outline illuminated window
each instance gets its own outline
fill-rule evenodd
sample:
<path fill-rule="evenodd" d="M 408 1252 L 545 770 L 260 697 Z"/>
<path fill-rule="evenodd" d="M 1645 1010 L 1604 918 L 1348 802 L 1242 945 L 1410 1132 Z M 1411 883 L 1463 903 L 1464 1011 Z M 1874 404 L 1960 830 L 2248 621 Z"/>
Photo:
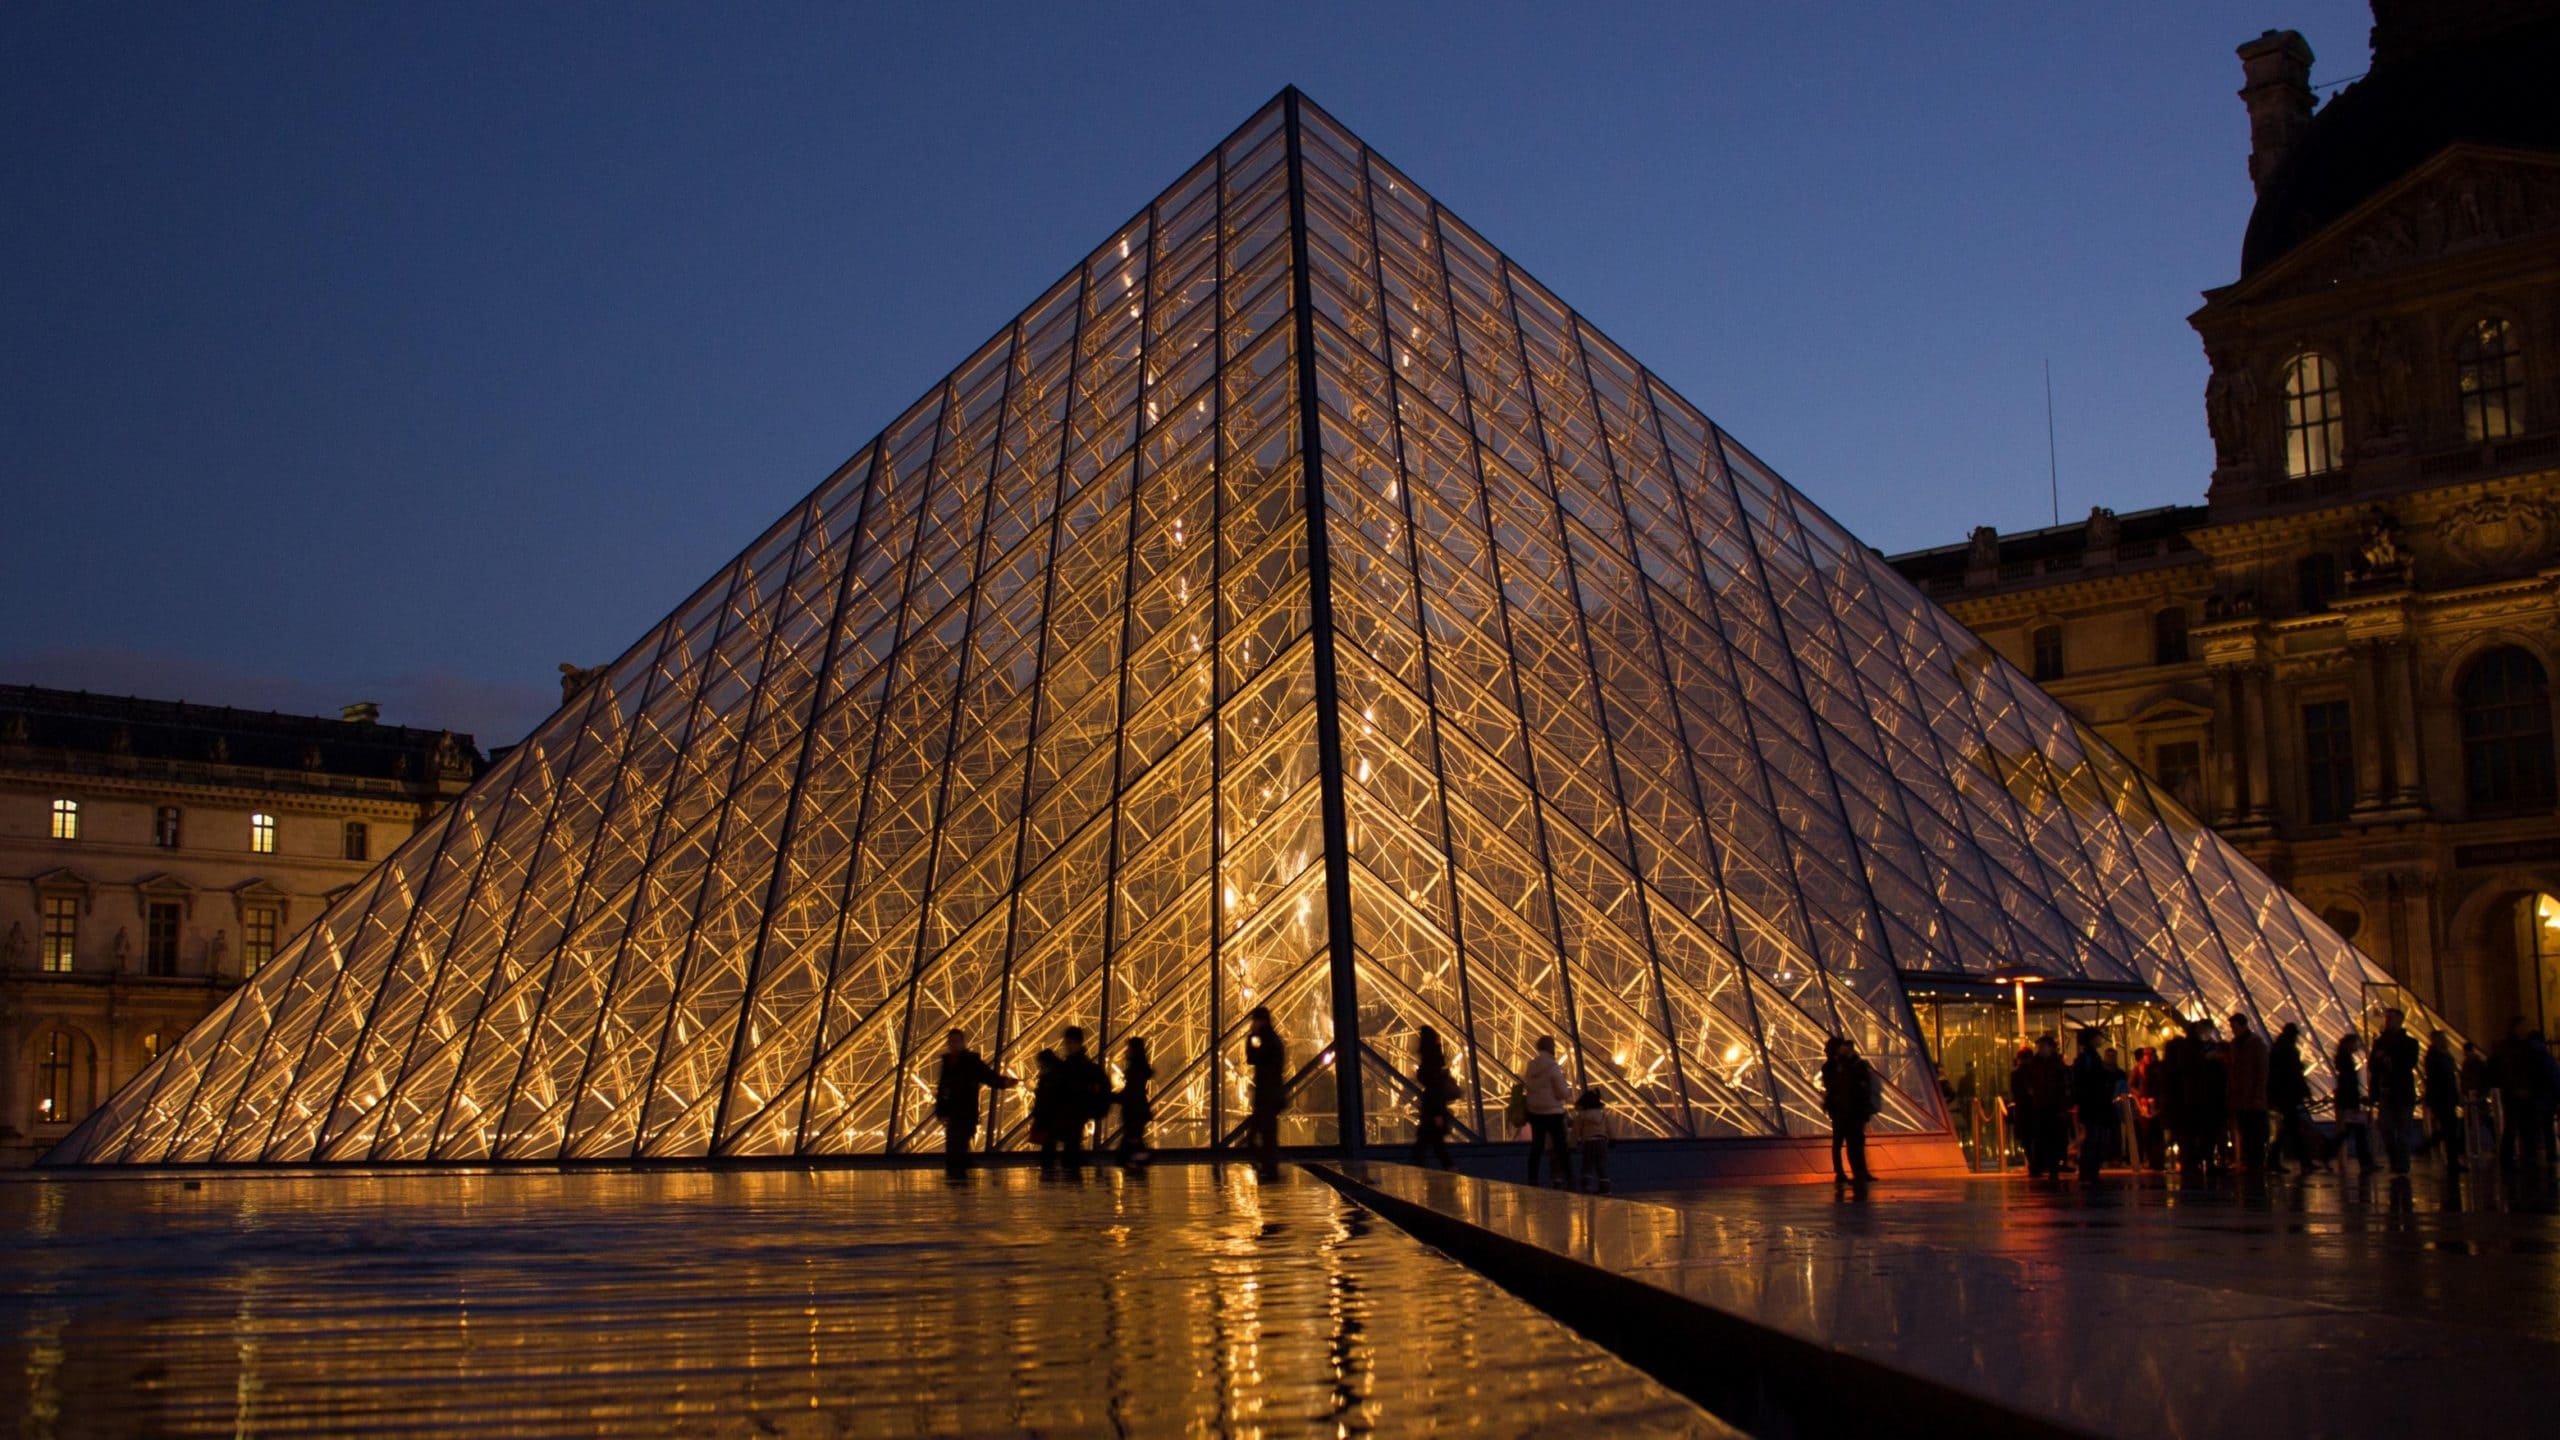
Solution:
<path fill-rule="evenodd" d="M 181 933 L 182 906 L 173 902 L 153 902 L 147 906 L 145 948 L 146 973 L 155 976 L 174 976 L 177 972 Z"/>
<path fill-rule="evenodd" d="M 2520 412 L 2524 386 L 2522 353 L 2512 327 L 2504 319 L 2482 318 L 2467 329 L 2457 349 L 2457 383 L 2467 440 L 2475 443 L 2513 437 L 2524 429 Z"/>
<path fill-rule="evenodd" d="M 252 814 L 250 818 L 251 834 L 251 847 L 254 853 L 274 853 L 276 846 L 276 824 L 273 815 L 261 812 Z"/>
<path fill-rule="evenodd" d="M 2302 709 L 2302 729 L 2306 819 L 2313 824 L 2335 824 L 2346 819 L 2354 800 L 2354 764 L 2348 702 L 2341 700 L 2306 704 Z"/>
<path fill-rule="evenodd" d="M 2339 574 L 2335 556 L 2324 552 L 2318 552 L 2299 557 L 2296 563 L 2296 584 L 2299 607 L 2305 613 L 2324 611 L 2339 594 Z"/>
<path fill-rule="evenodd" d="M 66 841 L 79 839 L 80 817 L 79 801 L 70 799 L 58 798 L 52 801 L 52 839 Z"/>
<path fill-rule="evenodd" d="M 2330 361 L 2319 352 L 2304 352 L 2287 361 L 2284 370 L 2284 403 L 2285 474 L 2296 479 L 2337 470 L 2343 459 L 2343 413 L 2337 373 Z"/>
<path fill-rule="evenodd" d="M 2156 612 L 2154 618 L 2154 638 L 2155 664 L 2164 665 L 2184 663 L 2189 659 L 2188 617 L 2184 607 L 2171 606 Z"/>
<path fill-rule="evenodd" d="M 155 1031 L 144 1035 L 140 1041 L 141 1056 L 145 1064 L 157 1059 L 167 1046 L 167 1036 L 162 1032 Z"/>
<path fill-rule="evenodd" d="M 2035 629 L 2031 635 L 2031 676 L 2039 682 L 2059 679 L 2064 675 L 2063 631 L 2059 625 L 2047 625 Z"/>
<path fill-rule="evenodd" d="M 254 974 L 274 957 L 279 919 L 277 909 L 271 906 L 251 905 L 243 910 L 243 977 Z"/>
<path fill-rule="evenodd" d="M 69 1032 L 57 1029 L 47 1035 L 38 1054 L 36 1119 L 45 1124 L 66 1124 L 70 1122 L 73 1095 L 75 1040 Z"/>
<path fill-rule="evenodd" d="M 2548 808 L 2555 799 L 2552 711 L 2547 674 L 2538 659 L 2523 649 L 2507 645 L 2481 654 L 2465 669 L 2456 689 L 2462 733 L 2467 802 L 2474 815 Z"/>
<path fill-rule="evenodd" d="M 49 973 L 69 973 L 73 968 L 77 942 L 79 898 L 71 895 L 50 895 L 43 897 L 41 919 L 41 961 L 43 970 Z"/>
<path fill-rule="evenodd" d="M 369 830 L 365 822 L 349 821 L 343 825 L 343 858 L 352 861 L 364 861 L 369 859 Z"/>
<path fill-rule="evenodd" d="M 177 806 L 160 806 L 156 811 L 154 838 L 157 845 L 162 848 L 176 848 L 180 845 L 182 813 Z"/>

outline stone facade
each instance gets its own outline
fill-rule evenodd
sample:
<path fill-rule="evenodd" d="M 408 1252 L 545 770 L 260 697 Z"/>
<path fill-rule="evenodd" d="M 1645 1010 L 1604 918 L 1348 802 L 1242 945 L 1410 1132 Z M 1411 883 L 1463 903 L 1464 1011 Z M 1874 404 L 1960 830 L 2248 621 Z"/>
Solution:
<path fill-rule="evenodd" d="M 2378 4 L 2376 40 L 2396 40 L 2367 78 L 2310 114 L 2309 47 L 2288 31 L 2241 46 L 2260 197 L 2239 282 L 2213 290 L 2191 319 L 2213 367 L 2205 404 L 2217 459 L 2206 502 L 2008 536 L 1978 530 L 1968 543 L 1896 557 L 1894 563 L 2471 1036 L 2493 1041 L 2512 1015 L 2560 1028 L 2560 927 L 2538 944 L 2537 896 L 2560 895 L 2560 821 L 2552 793 L 2553 677 L 2560 669 L 2560 159 L 2545 116 L 2501 119 L 2450 79 L 2506 68 L 2542 76 L 2560 42 L 2553 6 L 2505 4 L 2444 32 L 2398 30 Z"/>
<path fill-rule="evenodd" d="M 0 1164 L 26 1164 L 205 1015 L 252 969 L 466 786 L 484 764 L 469 736 L 378 724 L 368 704 L 335 721 L 24 687 L 0 687 Z"/>

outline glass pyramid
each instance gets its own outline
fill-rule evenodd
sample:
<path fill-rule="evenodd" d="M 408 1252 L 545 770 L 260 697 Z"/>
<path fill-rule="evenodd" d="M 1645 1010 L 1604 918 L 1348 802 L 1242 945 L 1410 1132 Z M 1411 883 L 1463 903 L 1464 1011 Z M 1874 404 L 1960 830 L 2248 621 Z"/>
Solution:
<path fill-rule="evenodd" d="M 928 1148 L 931 1059 L 951 1026 L 1015 1072 L 1065 1024 L 1152 1043 L 1161 1146 L 1228 1144 L 1241 1130 L 1245 1012 L 1270 1005 L 1298 1068 L 1284 1139 L 1318 1145 L 1409 1136 L 1416 1027 L 1437 1026 L 1466 1087 L 1461 1128 L 1483 1137 L 1540 1033 L 1646 1137 L 1744 1137 L 1820 1131 L 1815 1075 L 1827 1034 L 1853 1035 L 1888 1081 L 1883 1128 L 1947 1129 L 1901 980 L 2016 968 L 2147 985 L 2174 1004 L 2339 1032 L 2378 971 L 1716 426 L 1293 90 L 1250 119 L 723 569 L 53 1152 L 48 1163 L 459 1161 L 876 1153 Z M 993 1143 L 1021 1143 L 1022 1090 L 999 1103 Z"/>

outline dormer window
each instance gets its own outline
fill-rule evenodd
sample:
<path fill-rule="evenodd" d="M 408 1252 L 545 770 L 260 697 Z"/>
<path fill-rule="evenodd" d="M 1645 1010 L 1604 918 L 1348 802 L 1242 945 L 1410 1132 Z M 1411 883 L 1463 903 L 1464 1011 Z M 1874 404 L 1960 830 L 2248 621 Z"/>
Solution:
<path fill-rule="evenodd" d="M 2287 478 L 2301 478 L 2328 473 L 2339 468 L 2343 459 L 2343 412 L 2337 369 L 2326 356 L 2313 350 L 2299 353 L 2286 362 L 2283 373 L 2285 469 Z"/>
<path fill-rule="evenodd" d="M 2523 426 L 2520 411 L 2524 387 L 2522 354 L 2512 326 L 2504 318 L 2481 318 L 2466 329 L 2456 352 L 2458 390 L 2467 442 L 2476 443 L 2506 439 L 2521 433 Z"/>

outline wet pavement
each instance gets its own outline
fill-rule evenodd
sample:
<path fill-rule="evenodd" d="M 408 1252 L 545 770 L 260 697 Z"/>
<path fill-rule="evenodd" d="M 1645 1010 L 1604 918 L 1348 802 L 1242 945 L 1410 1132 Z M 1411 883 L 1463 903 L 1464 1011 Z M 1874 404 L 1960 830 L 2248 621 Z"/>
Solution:
<path fill-rule="evenodd" d="M 1136 1180 L 1104 1171 L 1078 1184 L 996 1169 L 954 1189 L 935 1172 L 896 1170 L 261 1174 L 169 1178 L 0 1176 L 0 1434 L 964 1434 L 1733 1433 L 1626 1364 L 1299 1172 L 1264 1188 L 1242 1169 L 1170 1165 Z"/>
<path fill-rule="evenodd" d="M 2182 1188 L 2158 1178 L 2112 1177 L 2094 1189 L 2002 1179 L 1884 1181 L 1862 1195 L 1818 1185 L 1679 1190 L 1616 1198 L 1582 1197 L 1380 1164 L 1364 1171 L 1381 1192 L 1677 1297 L 1775 1336 L 1976 1398 L 2010 1414 L 2090 1434 L 2137 1437 L 2560 1433 L 2560 1229 L 2547 1185 L 2519 1188 L 2424 1167 L 2411 1179 L 2328 1177 Z"/>

